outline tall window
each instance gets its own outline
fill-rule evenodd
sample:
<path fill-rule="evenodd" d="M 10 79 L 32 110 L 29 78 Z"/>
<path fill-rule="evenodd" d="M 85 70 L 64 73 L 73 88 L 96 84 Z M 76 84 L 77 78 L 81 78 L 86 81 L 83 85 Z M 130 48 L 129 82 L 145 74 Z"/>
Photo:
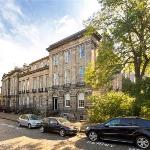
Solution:
<path fill-rule="evenodd" d="M 65 97 L 65 107 L 70 107 L 70 94 L 66 94 Z"/>
<path fill-rule="evenodd" d="M 40 96 L 39 99 L 39 106 L 42 107 L 43 105 L 43 96 Z"/>
<path fill-rule="evenodd" d="M 84 79 L 84 67 L 82 66 L 80 66 L 79 71 L 79 80 L 81 83 Z"/>
<path fill-rule="evenodd" d="M 71 54 L 70 50 L 66 51 L 64 53 L 65 62 L 68 63 L 70 60 Z"/>
<path fill-rule="evenodd" d="M 29 90 L 29 79 L 27 79 L 26 82 L 27 86 L 27 90 Z"/>
<path fill-rule="evenodd" d="M 36 89 L 37 81 L 37 79 L 35 78 L 33 78 L 33 89 Z"/>
<path fill-rule="evenodd" d="M 58 65 L 58 54 L 57 54 L 53 56 L 53 65 Z"/>
<path fill-rule="evenodd" d="M 84 108 L 84 100 L 85 102 L 84 97 L 84 93 L 79 93 L 78 98 L 78 108 Z"/>
<path fill-rule="evenodd" d="M 36 96 L 33 96 L 33 107 L 36 107 Z"/>
<path fill-rule="evenodd" d="M 65 77 L 64 75 L 65 79 L 65 84 L 71 83 L 70 82 L 70 70 L 65 70 Z"/>
<path fill-rule="evenodd" d="M 25 81 L 23 81 L 23 88 L 22 88 L 24 92 L 25 88 Z"/>
<path fill-rule="evenodd" d="M 85 56 L 85 47 L 82 43 L 82 45 L 79 45 L 79 52 L 80 58 L 86 57 Z"/>
<path fill-rule="evenodd" d="M 53 77 L 53 81 L 54 85 L 58 85 L 59 83 L 59 78 L 58 73 L 54 73 Z"/>
<path fill-rule="evenodd" d="M 26 101 L 27 107 L 29 107 L 30 101 L 29 97 L 28 95 Z"/>
<path fill-rule="evenodd" d="M 40 76 L 39 79 L 39 88 L 43 88 L 43 76 Z"/>
<path fill-rule="evenodd" d="M 46 75 L 46 82 L 45 87 L 47 88 L 49 84 L 49 77 L 50 76 Z"/>

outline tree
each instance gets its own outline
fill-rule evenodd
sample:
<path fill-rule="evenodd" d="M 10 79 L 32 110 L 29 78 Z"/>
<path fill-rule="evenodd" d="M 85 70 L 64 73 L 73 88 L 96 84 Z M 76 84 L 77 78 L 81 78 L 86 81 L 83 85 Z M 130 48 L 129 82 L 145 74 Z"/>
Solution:
<path fill-rule="evenodd" d="M 119 72 L 120 72 L 121 68 L 121 61 L 119 57 L 112 51 L 113 45 L 113 41 L 106 35 L 104 35 L 102 40 L 99 44 L 98 50 L 97 53 L 98 53 L 96 62 L 89 64 L 89 65 L 86 70 L 85 75 L 85 79 L 86 83 L 92 85 L 92 87 L 96 88 L 99 87 L 107 86 L 108 87 L 110 86 L 109 82 L 113 79 L 115 74 Z M 104 51 L 100 50 L 103 49 Z"/>
<path fill-rule="evenodd" d="M 133 64 L 133 69 L 135 74 L 135 78 L 136 90 L 135 88 L 136 94 L 136 102 L 137 102 L 135 115 L 136 114 L 137 116 L 140 108 L 140 104 L 142 99 L 141 94 L 141 86 L 143 78 L 144 77 L 149 65 L 150 65 L 150 1 L 148 0 L 99 0 L 99 2 L 101 6 L 101 10 L 87 21 L 87 26 L 94 31 L 95 30 L 101 32 L 102 38 L 106 36 L 109 37 L 103 44 L 103 46 L 101 46 L 101 51 L 105 51 L 107 48 L 107 42 L 109 43 L 109 39 L 111 39 L 113 46 L 112 44 L 111 48 L 114 53 L 121 61 L 122 67 L 123 67 L 128 64 Z M 120 65 L 120 62 L 117 64 Z"/>

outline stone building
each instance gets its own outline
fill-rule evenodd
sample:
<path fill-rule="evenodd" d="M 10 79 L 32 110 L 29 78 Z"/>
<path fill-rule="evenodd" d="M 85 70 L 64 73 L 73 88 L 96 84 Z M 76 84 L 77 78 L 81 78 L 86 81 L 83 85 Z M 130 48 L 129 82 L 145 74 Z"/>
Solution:
<path fill-rule="evenodd" d="M 84 78 L 84 73 L 86 68 L 89 63 L 96 60 L 96 48 L 101 37 L 97 32 L 91 36 L 85 36 L 86 29 L 78 32 L 51 45 L 47 49 L 49 55 L 28 65 L 24 65 L 23 68 L 16 68 L 12 71 L 7 74 L 4 74 L 2 78 L 2 87 L 3 105 L 10 107 L 13 109 L 30 108 L 38 109 L 42 111 L 45 110 L 52 114 L 57 113 L 68 117 L 72 119 L 86 119 L 86 109 L 90 105 L 87 98 L 92 93 L 92 89 L 85 85 Z M 121 89 L 121 78 L 118 76 L 113 82 L 113 87 L 117 89 Z"/>

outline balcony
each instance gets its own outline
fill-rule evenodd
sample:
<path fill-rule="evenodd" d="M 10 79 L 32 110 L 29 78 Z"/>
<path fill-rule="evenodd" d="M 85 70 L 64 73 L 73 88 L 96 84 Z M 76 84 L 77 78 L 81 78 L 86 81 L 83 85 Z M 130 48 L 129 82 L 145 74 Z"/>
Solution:
<path fill-rule="evenodd" d="M 48 92 L 48 90 L 49 89 L 45 88 L 45 92 Z"/>
<path fill-rule="evenodd" d="M 78 87 L 85 86 L 85 82 L 84 81 L 80 81 L 76 83 L 77 88 Z"/>
<path fill-rule="evenodd" d="M 25 94 L 25 89 L 24 91 L 23 89 L 21 93 Z"/>
<path fill-rule="evenodd" d="M 69 88 L 71 85 L 71 83 L 67 83 L 62 86 L 65 88 Z"/>
<path fill-rule="evenodd" d="M 38 92 L 41 93 L 43 92 L 43 88 L 38 88 Z"/>
<path fill-rule="evenodd" d="M 52 89 L 58 89 L 59 87 L 59 85 L 54 85 L 53 84 Z"/>
<path fill-rule="evenodd" d="M 26 93 L 29 93 L 29 90 L 26 90 Z"/>
<path fill-rule="evenodd" d="M 32 89 L 32 93 L 36 93 L 36 89 Z"/>
<path fill-rule="evenodd" d="M 20 94 L 23 92 L 19 91 L 19 95 Z"/>

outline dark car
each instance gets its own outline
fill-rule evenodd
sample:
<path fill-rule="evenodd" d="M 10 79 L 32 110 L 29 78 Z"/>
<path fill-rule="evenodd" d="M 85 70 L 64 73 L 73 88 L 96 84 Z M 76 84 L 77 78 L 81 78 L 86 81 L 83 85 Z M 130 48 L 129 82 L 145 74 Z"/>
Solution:
<path fill-rule="evenodd" d="M 78 131 L 78 128 L 76 127 L 70 122 L 66 119 L 61 117 L 47 117 L 49 118 L 44 118 L 43 121 L 41 128 L 40 127 L 41 132 L 55 132 L 60 134 L 60 136 L 64 137 L 66 135 L 76 135 Z"/>
<path fill-rule="evenodd" d="M 99 140 L 104 140 L 115 141 L 131 143 L 135 143 L 139 148 L 144 149 L 149 149 L 150 147 L 150 121 L 141 118 L 135 117 L 129 117 L 125 118 L 115 118 L 110 120 L 106 122 L 101 124 L 97 124 L 92 126 L 88 126 L 86 129 L 86 134 L 90 141 L 95 142 Z"/>

